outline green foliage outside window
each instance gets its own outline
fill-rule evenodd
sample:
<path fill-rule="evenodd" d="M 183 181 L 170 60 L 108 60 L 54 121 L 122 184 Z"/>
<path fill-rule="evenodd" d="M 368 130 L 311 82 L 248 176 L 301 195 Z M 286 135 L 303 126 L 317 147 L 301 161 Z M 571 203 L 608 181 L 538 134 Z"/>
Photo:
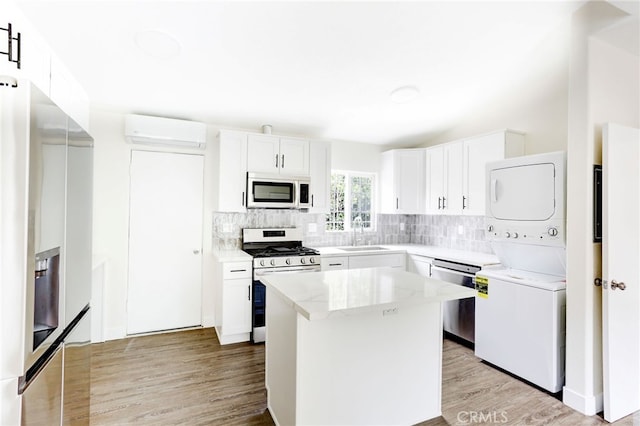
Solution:
<path fill-rule="evenodd" d="M 373 200 L 374 182 L 373 175 L 358 174 L 346 172 L 336 172 L 331 174 L 331 198 L 330 212 L 326 218 L 326 230 L 331 231 L 347 231 L 360 226 L 358 222 L 354 222 L 356 218 L 360 218 L 362 227 L 366 229 L 371 229 L 374 227 L 373 218 Z"/>

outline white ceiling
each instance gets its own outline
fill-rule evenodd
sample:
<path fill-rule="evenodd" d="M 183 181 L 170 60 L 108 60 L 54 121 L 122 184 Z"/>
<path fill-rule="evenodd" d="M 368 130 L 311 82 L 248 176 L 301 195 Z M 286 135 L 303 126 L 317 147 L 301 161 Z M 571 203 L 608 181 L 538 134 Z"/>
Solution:
<path fill-rule="evenodd" d="M 119 111 L 197 120 L 229 127 L 259 130 L 262 124 L 272 124 L 274 133 L 298 134 L 318 138 L 382 144 L 419 144 L 457 123 L 478 108 L 490 108 L 490 99 L 528 76 L 522 65 L 545 35 L 566 21 L 582 2 L 553 1 L 469 2 L 447 1 L 412 2 L 174 1 L 76 1 L 28 0 L 18 4 L 86 90 L 94 106 Z M 407 84 L 419 88 L 419 97 L 402 105 L 390 101 L 389 92 Z M 141 46 L 145 41 L 153 43 L 145 51 Z"/>

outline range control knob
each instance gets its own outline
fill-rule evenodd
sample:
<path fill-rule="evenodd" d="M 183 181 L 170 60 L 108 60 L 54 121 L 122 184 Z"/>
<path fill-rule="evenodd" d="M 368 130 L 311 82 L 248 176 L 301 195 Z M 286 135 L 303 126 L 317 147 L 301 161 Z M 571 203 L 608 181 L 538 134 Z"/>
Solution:
<path fill-rule="evenodd" d="M 309 261 L 310 261 L 311 264 L 314 264 L 315 263 L 315 259 L 314 257 L 310 257 Z"/>
<path fill-rule="evenodd" d="M 519 236 L 517 232 L 514 232 L 512 235 L 513 238 L 518 238 L 518 236 Z"/>
<path fill-rule="evenodd" d="M 504 233 L 504 237 L 506 238 L 510 238 L 511 237 L 511 233 L 507 231 L 507 232 Z"/>
<path fill-rule="evenodd" d="M 291 261 L 288 257 L 285 261 L 286 264 L 289 265 L 291 264 Z"/>
<path fill-rule="evenodd" d="M 275 266 L 276 262 L 275 263 L 275 259 L 271 259 L 270 262 L 271 265 L 274 266 Z"/>
<path fill-rule="evenodd" d="M 264 266 L 265 265 L 265 261 L 264 259 L 259 261 L 260 266 Z"/>
<path fill-rule="evenodd" d="M 548 229 L 548 235 L 552 237 L 554 237 L 558 235 L 558 231 L 557 228 L 553 227 L 552 227 Z"/>
<path fill-rule="evenodd" d="M 305 264 L 306 262 L 306 260 L 303 256 L 300 260 L 301 265 L 302 264 Z"/>

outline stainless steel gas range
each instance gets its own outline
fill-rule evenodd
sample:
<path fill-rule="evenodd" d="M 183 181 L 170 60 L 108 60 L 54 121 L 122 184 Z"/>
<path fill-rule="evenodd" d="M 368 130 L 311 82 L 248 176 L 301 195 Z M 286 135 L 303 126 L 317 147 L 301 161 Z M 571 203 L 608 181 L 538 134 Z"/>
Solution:
<path fill-rule="evenodd" d="M 253 287 L 252 328 L 251 339 L 253 343 L 264 342 L 266 333 L 265 322 L 266 296 L 265 286 L 261 282 L 259 278 L 268 274 L 281 273 L 300 273 L 320 271 L 320 256 L 318 251 L 302 246 L 302 239 L 303 235 L 301 228 L 244 228 L 242 250 L 253 256 Z"/>

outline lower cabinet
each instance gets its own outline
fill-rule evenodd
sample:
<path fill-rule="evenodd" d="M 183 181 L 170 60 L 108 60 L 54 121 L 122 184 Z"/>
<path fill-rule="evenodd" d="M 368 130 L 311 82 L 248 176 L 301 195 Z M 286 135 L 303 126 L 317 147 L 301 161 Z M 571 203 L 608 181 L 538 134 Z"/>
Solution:
<path fill-rule="evenodd" d="M 252 264 L 250 260 L 240 262 L 217 262 L 216 267 L 216 333 L 221 344 L 227 344 L 248 341 L 250 337 L 251 327 L 252 295 Z"/>
<path fill-rule="evenodd" d="M 321 257 L 321 270 L 324 271 L 332 270 L 349 269 L 349 258 L 345 256 L 343 257 Z"/>
<path fill-rule="evenodd" d="M 431 277 L 431 269 L 433 258 L 421 255 L 407 254 L 407 271 L 426 277 Z"/>
<path fill-rule="evenodd" d="M 349 256 L 349 269 L 380 267 L 392 267 L 404 269 L 406 265 L 405 260 L 406 255 L 403 253 L 395 253 L 391 254 L 381 254 L 369 255 Z"/>
<path fill-rule="evenodd" d="M 321 257 L 321 265 L 322 271 L 345 269 L 351 269 L 377 267 L 392 267 L 405 269 L 406 265 L 405 253 L 387 253 L 383 254 L 374 254 L 343 256 L 337 256 Z"/>

